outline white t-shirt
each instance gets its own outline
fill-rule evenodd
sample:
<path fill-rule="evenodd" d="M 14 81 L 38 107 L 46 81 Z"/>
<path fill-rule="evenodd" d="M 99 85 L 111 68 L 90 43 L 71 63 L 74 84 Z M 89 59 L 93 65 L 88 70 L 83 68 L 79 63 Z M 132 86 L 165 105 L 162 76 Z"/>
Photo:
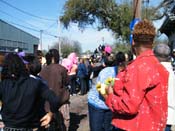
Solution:
<path fill-rule="evenodd" d="M 169 73 L 168 86 L 168 113 L 167 124 L 170 125 L 175 125 L 175 75 L 173 71 L 173 68 L 170 62 L 161 62 L 162 65 L 166 68 Z"/>

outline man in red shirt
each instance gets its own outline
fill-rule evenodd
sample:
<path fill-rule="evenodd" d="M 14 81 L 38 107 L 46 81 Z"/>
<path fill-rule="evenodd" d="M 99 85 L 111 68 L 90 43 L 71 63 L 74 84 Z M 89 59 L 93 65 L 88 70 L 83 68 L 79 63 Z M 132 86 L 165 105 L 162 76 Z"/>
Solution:
<path fill-rule="evenodd" d="M 136 57 L 136 59 L 129 64 L 125 69 L 118 74 L 113 87 L 107 87 L 107 96 L 104 96 L 106 101 L 107 106 L 112 110 L 113 114 L 112 124 L 116 127 L 115 131 L 123 130 L 126 131 L 163 131 L 166 125 L 167 115 L 167 93 L 168 73 L 166 69 L 162 66 L 158 60 L 154 55 L 152 49 L 153 42 L 155 35 L 155 29 L 151 22 L 147 20 L 143 20 L 136 24 L 133 33 L 133 47 Z"/>

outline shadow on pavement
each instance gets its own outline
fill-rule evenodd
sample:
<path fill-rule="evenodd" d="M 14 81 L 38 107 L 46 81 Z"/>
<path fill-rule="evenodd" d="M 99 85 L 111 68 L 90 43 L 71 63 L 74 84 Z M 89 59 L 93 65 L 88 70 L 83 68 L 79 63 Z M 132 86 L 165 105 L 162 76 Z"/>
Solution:
<path fill-rule="evenodd" d="M 70 112 L 70 124 L 69 131 L 77 131 L 77 130 L 79 127 L 80 121 L 86 117 L 88 116 L 85 114 L 78 115 L 80 114 Z"/>

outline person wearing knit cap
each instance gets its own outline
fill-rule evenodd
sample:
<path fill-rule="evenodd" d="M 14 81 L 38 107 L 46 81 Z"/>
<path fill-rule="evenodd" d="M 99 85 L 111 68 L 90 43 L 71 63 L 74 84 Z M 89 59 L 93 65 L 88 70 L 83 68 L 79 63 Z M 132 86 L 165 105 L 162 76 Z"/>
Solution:
<path fill-rule="evenodd" d="M 132 44 L 136 57 L 137 58 L 130 63 L 121 71 L 117 74 L 115 81 L 114 86 L 109 86 L 106 90 L 107 94 L 103 95 L 106 103 L 113 113 L 112 123 L 114 127 L 115 127 L 113 131 L 152 131 L 159 130 L 161 131 L 165 129 L 167 118 L 167 95 L 168 79 L 169 73 L 158 60 L 155 56 L 152 49 L 153 45 L 153 41 L 156 33 L 155 28 L 151 22 L 147 20 L 142 20 L 135 25 L 133 32 L 133 44 Z"/>

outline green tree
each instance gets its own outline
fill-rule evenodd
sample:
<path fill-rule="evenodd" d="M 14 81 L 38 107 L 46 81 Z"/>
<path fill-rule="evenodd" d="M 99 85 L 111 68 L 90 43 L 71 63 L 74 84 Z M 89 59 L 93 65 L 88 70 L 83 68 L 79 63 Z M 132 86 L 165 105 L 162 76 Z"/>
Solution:
<path fill-rule="evenodd" d="M 64 11 L 63 15 L 60 18 L 60 20 L 67 29 L 68 27 L 71 22 L 76 23 L 77 23 L 80 28 L 84 29 L 87 25 L 90 25 L 97 24 L 98 31 L 99 30 L 106 28 L 113 31 L 116 37 L 122 36 L 125 40 L 129 41 L 129 36 L 130 32 L 129 27 L 130 22 L 132 19 L 132 5 L 130 0 L 124 0 L 126 1 L 120 4 L 117 4 L 115 0 L 68 0 L 65 5 L 64 7 Z"/>
<path fill-rule="evenodd" d="M 73 45 L 71 46 L 73 46 L 73 50 L 71 51 L 78 53 L 76 54 L 81 54 L 82 52 L 81 45 L 82 44 L 77 41 L 73 41 Z"/>
<path fill-rule="evenodd" d="M 113 52 L 116 52 L 114 53 L 121 51 L 125 53 L 131 50 L 131 45 L 127 43 L 123 44 L 125 43 L 123 43 L 118 42 L 114 44 L 113 47 Z"/>
<path fill-rule="evenodd" d="M 125 45 L 123 45 L 116 43 L 115 42 L 116 49 L 119 49 L 128 50 L 123 48 L 125 47 L 127 48 L 131 46 L 129 45 L 130 31 L 129 25 L 133 18 L 133 5 L 132 0 L 123 0 L 122 3 L 117 0 L 69 0 L 65 3 L 63 15 L 60 17 L 60 21 L 63 23 L 64 27 L 68 28 L 71 22 L 72 23 L 77 23 L 80 29 L 85 29 L 87 25 L 92 25 L 92 26 L 96 25 L 98 30 L 104 29 L 104 28 L 108 29 L 112 31 L 116 37 L 116 39 L 123 38 L 121 39 L 125 42 L 121 42 Z M 160 12 L 158 11 L 158 7 L 151 7 L 153 6 L 146 7 L 142 4 L 142 16 L 143 20 L 145 18 L 153 20 L 154 19 L 160 17 Z"/>
<path fill-rule="evenodd" d="M 65 58 L 72 52 L 76 52 L 78 55 L 81 54 L 82 50 L 81 48 L 81 44 L 77 41 L 73 41 L 68 39 L 69 38 L 61 38 L 60 37 L 59 42 L 55 43 L 53 47 L 54 48 L 58 49 L 59 51 L 59 47 L 61 47 L 61 55 L 64 59 Z M 59 45 L 60 43 L 60 46 Z"/>

